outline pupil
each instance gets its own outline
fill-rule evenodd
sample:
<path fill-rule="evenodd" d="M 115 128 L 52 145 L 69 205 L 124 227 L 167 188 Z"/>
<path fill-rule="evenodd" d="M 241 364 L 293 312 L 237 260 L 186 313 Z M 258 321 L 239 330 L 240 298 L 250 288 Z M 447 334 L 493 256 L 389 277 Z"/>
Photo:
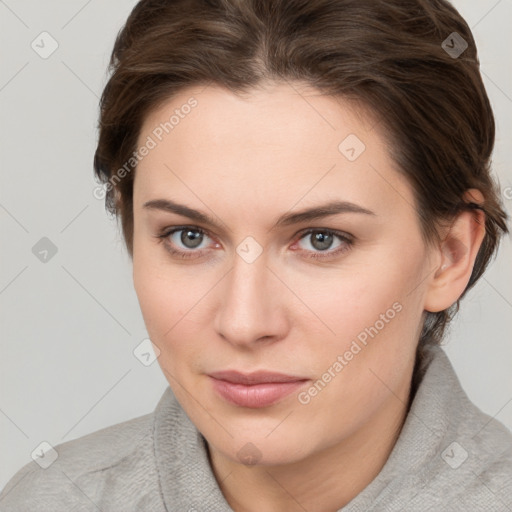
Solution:
<path fill-rule="evenodd" d="M 182 231 L 181 240 L 184 245 L 189 248 L 194 248 L 200 245 L 201 241 L 202 234 L 200 232 L 196 231 L 189 230 L 187 231 Z M 190 246 L 189 242 L 192 242 Z"/>
<path fill-rule="evenodd" d="M 313 246 L 319 250 L 323 250 L 327 249 L 331 246 L 332 242 L 332 235 L 330 234 L 324 234 L 320 232 L 314 235 L 314 241 Z M 316 245 L 316 242 L 319 242 L 319 246 Z"/>

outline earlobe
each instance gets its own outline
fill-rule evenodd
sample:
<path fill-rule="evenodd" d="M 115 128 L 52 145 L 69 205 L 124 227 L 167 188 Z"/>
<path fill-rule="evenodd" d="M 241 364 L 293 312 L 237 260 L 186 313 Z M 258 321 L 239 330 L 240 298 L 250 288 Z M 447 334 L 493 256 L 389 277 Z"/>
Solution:
<path fill-rule="evenodd" d="M 443 238 L 438 249 L 438 266 L 430 282 L 425 300 L 424 309 L 430 312 L 436 312 L 446 310 L 457 301 L 463 293 L 470 279 L 474 266 L 475 260 L 485 235 L 485 213 L 480 209 L 465 209 L 456 216 Z M 479 190 L 471 189 L 466 192 L 464 198 L 465 202 L 470 203 L 482 204 L 484 199 Z"/>

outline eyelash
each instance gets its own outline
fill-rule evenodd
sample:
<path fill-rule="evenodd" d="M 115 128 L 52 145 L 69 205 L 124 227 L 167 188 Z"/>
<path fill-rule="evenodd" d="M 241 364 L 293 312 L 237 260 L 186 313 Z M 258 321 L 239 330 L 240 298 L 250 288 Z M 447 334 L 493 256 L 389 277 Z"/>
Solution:
<path fill-rule="evenodd" d="M 341 240 L 343 244 L 335 250 L 319 252 L 305 251 L 312 253 L 305 258 L 319 260 L 332 259 L 350 250 L 354 243 L 354 237 L 346 233 L 340 232 L 336 230 L 319 228 L 310 228 L 299 233 L 298 241 L 313 233 L 321 233 L 333 235 Z M 211 238 L 205 230 L 195 226 L 178 226 L 171 229 L 167 228 L 155 236 L 163 242 L 167 251 L 172 255 L 183 259 L 200 258 L 206 250 L 193 250 L 183 251 L 175 249 L 167 243 L 167 239 L 174 233 L 187 230 L 199 233 L 207 236 Z"/>

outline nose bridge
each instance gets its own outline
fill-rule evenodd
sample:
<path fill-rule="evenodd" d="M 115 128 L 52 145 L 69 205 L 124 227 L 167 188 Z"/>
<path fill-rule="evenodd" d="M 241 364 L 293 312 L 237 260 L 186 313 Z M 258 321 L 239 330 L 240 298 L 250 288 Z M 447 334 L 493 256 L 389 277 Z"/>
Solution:
<path fill-rule="evenodd" d="M 237 252 L 234 256 L 232 269 L 226 277 L 222 290 L 223 296 L 220 301 L 216 319 L 216 329 L 225 339 L 234 344 L 249 344 L 263 337 L 274 337 L 278 332 L 280 321 L 278 317 L 282 312 L 281 308 L 276 306 L 276 293 L 271 293 L 271 289 L 275 283 L 270 282 L 275 278 L 272 273 L 267 267 L 268 260 L 267 255 L 250 240 L 246 240 L 237 246 Z"/>

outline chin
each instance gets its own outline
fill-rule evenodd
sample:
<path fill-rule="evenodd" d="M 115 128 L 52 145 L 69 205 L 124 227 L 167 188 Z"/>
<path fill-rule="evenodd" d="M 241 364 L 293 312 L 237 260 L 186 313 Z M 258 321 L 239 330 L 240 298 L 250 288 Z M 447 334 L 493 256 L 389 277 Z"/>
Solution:
<path fill-rule="evenodd" d="M 273 440 L 265 437 L 260 434 L 253 437 L 245 435 L 242 437 L 236 437 L 229 442 L 218 446 L 214 444 L 216 450 L 225 457 L 231 460 L 235 463 L 250 466 L 271 466 L 291 464 L 298 462 L 303 459 L 312 454 L 314 449 L 305 445 L 303 441 L 290 440 L 288 443 L 282 441 L 287 437 L 285 433 Z"/>

